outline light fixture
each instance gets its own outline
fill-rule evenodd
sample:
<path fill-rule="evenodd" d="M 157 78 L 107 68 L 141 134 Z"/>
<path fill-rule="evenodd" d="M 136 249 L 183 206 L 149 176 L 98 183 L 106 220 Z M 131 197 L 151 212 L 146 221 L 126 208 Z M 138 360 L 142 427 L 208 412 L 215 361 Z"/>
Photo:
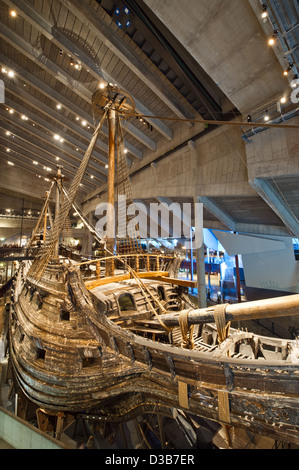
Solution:
<path fill-rule="evenodd" d="M 4 66 L 3 68 L 2 66 L 1 71 L 3 73 L 7 73 L 7 71 Z"/>
<path fill-rule="evenodd" d="M 10 16 L 12 17 L 16 17 L 17 15 L 16 10 L 10 10 Z"/>
<path fill-rule="evenodd" d="M 299 75 L 295 74 L 292 81 L 291 86 L 293 88 L 297 88 L 298 84 L 298 76 Z"/>
<path fill-rule="evenodd" d="M 58 157 L 56 157 L 56 161 L 59 161 L 61 159 Z"/>
<path fill-rule="evenodd" d="M 105 83 L 101 82 L 103 83 L 100 83 L 99 87 L 100 89 L 104 89 L 106 87 Z"/>
<path fill-rule="evenodd" d="M 108 164 L 107 165 L 106 163 L 105 168 L 108 169 Z"/>
<path fill-rule="evenodd" d="M 267 122 L 271 119 L 270 118 L 267 114 L 265 117 L 264 115 L 264 121 Z"/>
<path fill-rule="evenodd" d="M 90 178 L 93 179 L 94 179 L 94 175 L 90 175 Z"/>
<path fill-rule="evenodd" d="M 9 111 L 10 114 L 13 114 L 14 112 L 13 108 L 12 110 L 11 108 Z"/>
<path fill-rule="evenodd" d="M 60 136 L 58 134 L 54 134 L 54 139 L 58 141 L 59 139 L 60 141 Z"/>
<path fill-rule="evenodd" d="M 6 152 L 9 152 L 7 153 L 11 152 L 11 149 L 10 148 L 6 148 Z"/>
<path fill-rule="evenodd" d="M 82 126 L 86 126 L 87 124 L 87 123 L 84 119 L 82 122 Z"/>
<path fill-rule="evenodd" d="M 10 136 L 12 134 L 8 131 L 7 130 L 5 134 L 8 136 Z"/>
<path fill-rule="evenodd" d="M 65 141 L 63 140 L 65 139 L 61 138 L 58 140 L 62 143 Z"/>
<path fill-rule="evenodd" d="M 252 122 L 252 117 L 253 116 L 249 115 L 247 117 L 247 122 L 250 123 Z"/>
<path fill-rule="evenodd" d="M 76 119 L 78 122 L 80 119 L 80 117 L 77 116 Z"/>
<path fill-rule="evenodd" d="M 128 152 L 128 150 L 126 149 L 124 149 L 124 153 L 127 154 Z"/>
<path fill-rule="evenodd" d="M 268 11 L 267 13 L 268 7 L 269 6 L 265 3 L 263 3 L 262 6 L 262 11 L 261 15 L 262 19 L 264 19 L 265 20 L 268 16 Z"/>
<path fill-rule="evenodd" d="M 16 75 L 15 74 L 11 69 L 9 72 L 8 70 L 8 75 L 11 79 L 12 78 Z"/>
<path fill-rule="evenodd" d="M 34 166 L 35 165 L 38 165 L 38 162 L 37 161 L 33 161 Z"/>
<path fill-rule="evenodd" d="M 289 72 L 291 71 L 294 66 L 294 63 L 291 63 L 286 70 L 284 70 L 283 74 L 284 76 L 288 76 Z"/>
<path fill-rule="evenodd" d="M 14 166 L 14 163 L 10 161 L 6 162 L 9 164 L 7 165 Z"/>
<path fill-rule="evenodd" d="M 62 106 L 60 105 L 62 104 L 57 104 L 56 107 L 59 111 L 60 110 Z"/>
<path fill-rule="evenodd" d="M 22 120 L 26 120 L 27 122 L 28 118 L 26 115 L 22 115 L 21 118 Z"/>
<path fill-rule="evenodd" d="M 277 29 L 273 31 L 272 37 L 268 40 L 268 44 L 271 46 L 273 46 L 275 44 L 277 36 L 278 36 L 279 30 Z"/>
<path fill-rule="evenodd" d="M 286 97 L 282 97 L 280 100 L 280 103 L 284 104 L 284 102 L 285 104 L 287 100 Z"/>
<path fill-rule="evenodd" d="M 11 209 L 6 209 L 6 212 L 10 213 L 11 211 Z"/>

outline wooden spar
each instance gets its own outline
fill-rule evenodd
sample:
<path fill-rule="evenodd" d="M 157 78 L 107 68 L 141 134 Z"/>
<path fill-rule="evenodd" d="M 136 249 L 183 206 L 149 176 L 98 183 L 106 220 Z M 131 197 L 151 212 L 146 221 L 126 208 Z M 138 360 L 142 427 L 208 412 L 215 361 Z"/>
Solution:
<path fill-rule="evenodd" d="M 227 322 L 234 321 L 254 320 L 268 318 L 299 315 L 299 294 L 297 294 L 288 296 L 242 303 L 240 304 L 227 304 L 225 311 L 225 318 Z M 210 308 L 203 309 L 185 310 L 181 312 L 182 314 L 188 312 L 188 324 L 190 325 L 208 323 L 215 323 L 214 312 L 214 307 L 208 307 Z M 159 316 L 160 319 L 166 326 L 170 327 L 179 326 L 179 314 L 175 312 L 173 312 Z"/>
<path fill-rule="evenodd" d="M 115 140 L 116 118 L 116 114 L 114 109 L 110 109 L 108 112 L 109 143 L 109 156 L 108 179 L 108 201 L 107 221 L 108 237 L 106 247 L 109 253 L 114 253 L 114 245 L 115 239 L 111 236 L 114 232 L 115 228 L 114 207 L 114 203 L 115 195 L 114 191 L 115 181 Z M 110 260 L 106 262 L 106 276 L 114 276 L 114 260 Z"/>

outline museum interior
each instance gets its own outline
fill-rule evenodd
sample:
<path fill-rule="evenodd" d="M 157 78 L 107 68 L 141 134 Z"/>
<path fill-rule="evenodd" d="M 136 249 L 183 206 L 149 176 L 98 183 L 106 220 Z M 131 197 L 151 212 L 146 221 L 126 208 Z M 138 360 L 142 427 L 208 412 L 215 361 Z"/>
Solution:
<path fill-rule="evenodd" d="M 121 456 L 127 450 L 159 452 L 170 456 L 179 450 L 198 459 L 202 449 L 299 449 L 299 2 L 293 0 L 0 0 L 0 449 L 101 449 Z"/>

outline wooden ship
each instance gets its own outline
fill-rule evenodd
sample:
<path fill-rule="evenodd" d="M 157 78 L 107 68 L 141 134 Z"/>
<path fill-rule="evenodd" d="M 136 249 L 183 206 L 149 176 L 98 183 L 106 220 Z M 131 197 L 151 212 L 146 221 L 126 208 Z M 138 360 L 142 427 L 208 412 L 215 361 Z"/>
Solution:
<path fill-rule="evenodd" d="M 205 309 L 197 309 L 189 297 L 187 283 L 177 278 L 180 260 L 177 256 L 143 253 L 137 239 L 131 239 L 129 249 L 111 239 L 105 240 L 106 257 L 93 260 L 76 260 L 59 255 L 59 236 L 68 213 L 75 206 L 74 200 L 103 123 L 107 118 L 109 126 L 109 165 L 108 200 L 114 205 L 115 163 L 117 159 L 119 184 L 123 184 L 128 198 L 129 186 L 122 141 L 121 120 L 132 113 L 133 103 L 128 95 L 114 86 L 108 86 L 105 90 L 97 89 L 93 98 L 94 108 L 100 119 L 77 173 L 68 191 L 62 189 L 60 172 L 57 177 L 57 198 L 55 219 L 49 230 L 45 230 L 43 242 L 33 260 L 21 263 L 12 286 L 9 327 L 10 358 L 13 368 L 16 385 L 28 399 L 46 413 L 94 414 L 104 419 L 126 420 L 147 409 L 159 411 L 166 407 L 185 410 L 194 415 L 216 421 L 228 427 L 239 427 L 290 443 L 299 444 L 299 341 L 263 337 L 251 332 L 237 330 L 230 327 L 233 321 L 299 314 L 299 295 L 239 304 L 221 304 Z M 96 230 L 85 221 L 95 238 L 103 242 Z"/>

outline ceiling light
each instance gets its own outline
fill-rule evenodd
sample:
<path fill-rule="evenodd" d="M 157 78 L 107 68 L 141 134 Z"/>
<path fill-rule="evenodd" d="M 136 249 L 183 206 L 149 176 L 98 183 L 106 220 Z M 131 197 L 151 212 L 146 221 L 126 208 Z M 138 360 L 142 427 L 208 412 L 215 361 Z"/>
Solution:
<path fill-rule="evenodd" d="M 57 103 L 56 108 L 60 110 L 62 106 L 60 105 L 62 104 L 58 104 Z"/>
<path fill-rule="evenodd" d="M 12 78 L 16 75 L 15 74 L 11 69 L 9 72 L 8 70 L 8 76 Z"/>
<path fill-rule="evenodd" d="M 11 149 L 10 148 L 6 148 L 7 153 L 8 152 L 11 152 Z"/>
<path fill-rule="evenodd" d="M 82 126 L 86 126 L 87 124 L 87 123 L 84 119 L 82 122 Z"/>
<path fill-rule="evenodd" d="M 107 165 L 106 163 L 105 168 L 108 169 L 108 164 Z"/>
<path fill-rule="evenodd" d="M 60 138 L 61 137 L 57 134 L 55 134 L 54 137 L 54 139 L 58 141 Z"/>
<path fill-rule="evenodd" d="M 264 118 L 265 123 L 266 122 L 269 121 L 270 118 L 267 114 Z"/>
<path fill-rule="evenodd" d="M 8 131 L 7 130 L 5 134 L 8 136 L 10 136 L 12 134 Z"/>
<path fill-rule="evenodd" d="M 38 165 L 38 162 L 37 161 L 33 161 L 34 166 L 35 165 Z"/>
<path fill-rule="evenodd" d="M 59 161 L 61 159 L 58 157 L 56 157 L 56 161 Z"/>
<path fill-rule="evenodd" d="M 93 179 L 94 179 L 94 175 L 91 175 L 90 178 Z"/>
<path fill-rule="evenodd" d="M 127 154 L 128 152 L 128 150 L 126 149 L 124 149 L 124 153 Z"/>
<path fill-rule="evenodd" d="M 12 110 L 11 108 L 9 111 L 10 114 L 13 114 L 14 112 L 13 108 Z"/>
<path fill-rule="evenodd" d="M 10 10 L 10 16 L 15 17 L 17 16 L 16 10 Z"/>
<path fill-rule="evenodd" d="M 28 118 L 28 117 L 24 115 L 22 115 L 21 118 L 22 120 L 26 120 L 27 122 Z"/>
<path fill-rule="evenodd" d="M 3 68 L 2 66 L 1 71 L 3 73 L 7 73 L 7 71 L 4 66 Z"/>
<path fill-rule="evenodd" d="M 279 30 L 277 29 L 273 31 L 272 37 L 268 40 L 268 44 L 271 46 L 273 46 L 275 44 L 277 36 L 278 36 Z"/>
<path fill-rule="evenodd" d="M 10 213 L 11 211 L 11 209 L 6 209 L 6 212 Z"/>
<path fill-rule="evenodd" d="M 106 84 L 102 82 L 103 83 L 100 83 L 99 87 L 100 89 L 104 89 L 106 86 Z"/>
<path fill-rule="evenodd" d="M 61 138 L 59 139 L 62 144 L 64 141 L 64 140 L 65 139 Z"/>
<path fill-rule="evenodd" d="M 280 101 L 282 104 L 286 103 L 287 100 L 286 97 L 282 97 L 280 100 Z"/>
<path fill-rule="evenodd" d="M 76 119 L 78 122 L 80 119 L 80 117 L 77 116 Z"/>
<path fill-rule="evenodd" d="M 262 11 L 261 15 L 262 19 L 266 19 L 268 16 L 268 11 L 267 13 L 268 5 L 265 3 L 263 3 L 262 6 Z"/>
<path fill-rule="evenodd" d="M 6 162 L 9 164 L 7 165 L 14 166 L 14 163 L 10 161 Z"/>

